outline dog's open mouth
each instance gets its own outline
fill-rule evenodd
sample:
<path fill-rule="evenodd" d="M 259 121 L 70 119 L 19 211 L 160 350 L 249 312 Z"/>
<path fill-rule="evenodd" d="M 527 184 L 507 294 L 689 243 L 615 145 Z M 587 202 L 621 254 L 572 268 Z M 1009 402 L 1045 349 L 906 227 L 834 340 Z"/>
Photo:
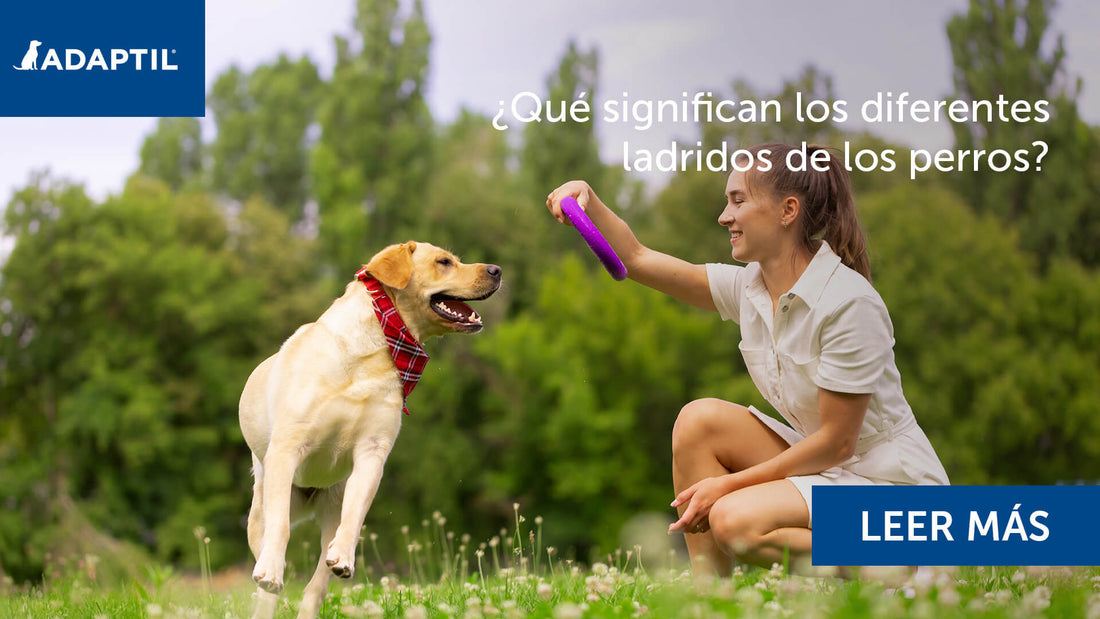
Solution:
<path fill-rule="evenodd" d="M 439 315 L 446 320 L 462 327 L 480 329 L 483 325 L 481 316 L 464 301 L 473 301 L 485 299 L 493 293 L 491 292 L 479 298 L 462 299 L 446 294 L 437 294 L 432 296 L 430 303 L 432 309 Z"/>

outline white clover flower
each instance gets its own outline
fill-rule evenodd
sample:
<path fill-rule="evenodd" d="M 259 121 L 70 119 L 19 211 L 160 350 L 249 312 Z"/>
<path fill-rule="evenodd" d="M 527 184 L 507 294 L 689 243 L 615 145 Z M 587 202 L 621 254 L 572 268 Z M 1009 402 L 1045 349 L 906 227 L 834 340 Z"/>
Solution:
<path fill-rule="evenodd" d="M 955 588 L 948 586 L 949 587 L 939 589 L 937 597 L 938 602 L 945 607 L 954 608 L 958 607 L 961 601 L 961 596 Z"/>
<path fill-rule="evenodd" d="M 600 576 L 605 575 L 609 572 L 609 568 L 606 564 L 599 562 L 595 562 L 592 567 L 592 572 Z"/>
<path fill-rule="evenodd" d="M 547 601 L 551 598 L 553 594 L 553 588 L 549 583 L 541 582 L 536 586 L 536 592 L 539 598 L 543 600 Z"/>
<path fill-rule="evenodd" d="M 1100 619 L 1100 594 L 1094 594 L 1087 599 L 1085 614 L 1086 619 Z M 1100 577 L 1095 577 L 1094 581 Z"/>
<path fill-rule="evenodd" d="M 405 619 L 427 619 L 428 615 L 428 610 L 422 605 L 417 604 L 407 608 L 404 614 Z"/>
<path fill-rule="evenodd" d="M 1021 606 L 1024 611 L 1032 615 L 1037 615 L 1050 606 L 1051 591 L 1047 586 L 1040 585 L 1033 590 L 1023 595 L 1021 602 Z"/>
<path fill-rule="evenodd" d="M 749 608 L 758 608 L 762 606 L 764 602 L 764 596 L 762 592 L 755 587 L 742 587 L 734 595 L 735 599 L 742 605 Z"/>
<path fill-rule="evenodd" d="M 340 610 L 343 615 L 347 617 L 357 618 L 365 615 L 364 611 L 359 607 L 349 604 L 341 606 Z"/>
<path fill-rule="evenodd" d="M 1009 590 L 1001 589 L 994 592 L 986 593 L 986 597 L 990 599 L 995 603 L 1004 606 L 1013 600 L 1013 593 Z"/>
<path fill-rule="evenodd" d="M 555 619 L 579 619 L 583 616 L 584 610 L 582 607 L 572 603 L 564 603 L 554 608 L 553 615 Z"/>
<path fill-rule="evenodd" d="M 384 615 L 384 608 L 373 600 L 367 600 L 362 603 L 363 613 L 369 617 L 380 617 Z"/>
<path fill-rule="evenodd" d="M 146 605 L 146 612 L 150 617 L 155 617 L 163 615 L 163 608 L 159 604 L 151 603 Z M 198 535 L 196 532 L 196 538 Z"/>

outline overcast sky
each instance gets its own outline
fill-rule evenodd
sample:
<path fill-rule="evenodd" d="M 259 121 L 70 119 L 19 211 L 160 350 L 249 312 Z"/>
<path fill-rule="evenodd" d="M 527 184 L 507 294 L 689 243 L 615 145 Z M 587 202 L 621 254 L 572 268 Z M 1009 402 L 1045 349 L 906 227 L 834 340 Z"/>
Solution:
<path fill-rule="evenodd" d="M 669 99 L 704 89 L 729 95 L 733 79 L 744 79 L 765 94 L 796 75 L 810 61 L 834 77 L 838 97 L 857 103 L 879 91 L 910 91 L 912 98 L 937 99 L 951 94 L 951 61 L 944 25 L 949 16 L 966 9 L 966 0 L 889 1 L 867 0 L 804 0 L 779 2 L 712 0 L 672 2 L 661 0 L 518 2 L 511 0 L 424 0 L 433 39 L 428 99 L 436 119 L 446 123 L 463 105 L 493 115 L 499 103 L 523 91 L 544 92 L 546 79 L 572 37 L 585 49 L 598 46 L 601 61 L 598 98 Z M 97 199 L 119 191 L 125 178 L 137 168 L 140 143 L 156 124 L 154 118 L 0 118 L 0 204 L 6 204 L 13 190 L 26 184 L 32 170 L 49 168 L 54 174 L 84 183 Z M 206 3 L 207 85 L 233 63 L 248 70 L 283 53 L 310 56 L 328 76 L 334 61 L 333 35 L 350 32 L 355 0 L 238 0 Z M 1054 14 L 1054 30 L 1065 34 L 1070 72 L 1085 79 L 1080 111 L 1091 124 L 1100 122 L 1100 1 L 1064 0 Z M 693 145 L 697 130 L 689 124 L 666 124 L 641 132 L 620 124 L 598 124 L 607 162 L 620 163 L 623 143 L 656 149 L 676 138 Z M 938 148 L 951 145 L 948 125 L 877 126 L 877 133 L 918 147 Z M 204 138 L 211 138 L 212 123 L 204 122 Z"/>

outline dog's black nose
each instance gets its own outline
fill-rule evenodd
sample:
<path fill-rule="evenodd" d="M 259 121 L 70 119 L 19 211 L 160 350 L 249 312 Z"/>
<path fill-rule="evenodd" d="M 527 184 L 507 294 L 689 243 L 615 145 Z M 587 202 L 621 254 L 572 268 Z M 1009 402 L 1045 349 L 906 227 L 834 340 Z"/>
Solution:
<path fill-rule="evenodd" d="M 485 268 L 488 275 L 497 280 L 501 279 L 502 273 L 502 267 L 495 265 L 489 265 Z"/>

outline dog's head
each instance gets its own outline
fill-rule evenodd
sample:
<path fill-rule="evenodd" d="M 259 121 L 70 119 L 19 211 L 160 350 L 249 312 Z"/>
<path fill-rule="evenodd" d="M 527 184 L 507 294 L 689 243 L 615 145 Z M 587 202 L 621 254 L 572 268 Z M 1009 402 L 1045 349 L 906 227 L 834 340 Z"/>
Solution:
<path fill-rule="evenodd" d="M 41 42 L 37 40 L 32 40 L 30 43 L 30 48 L 35 48 L 41 45 Z"/>
<path fill-rule="evenodd" d="M 451 332 L 475 333 L 483 328 L 482 317 L 465 302 L 484 299 L 490 296 L 500 287 L 502 271 L 500 266 L 480 263 L 464 264 L 454 254 L 428 243 L 410 241 L 387 247 L 374 256 L 366 266 L 367 271 L 387 287 L 399 314 L 416 336 L 421 339 Z"/>

